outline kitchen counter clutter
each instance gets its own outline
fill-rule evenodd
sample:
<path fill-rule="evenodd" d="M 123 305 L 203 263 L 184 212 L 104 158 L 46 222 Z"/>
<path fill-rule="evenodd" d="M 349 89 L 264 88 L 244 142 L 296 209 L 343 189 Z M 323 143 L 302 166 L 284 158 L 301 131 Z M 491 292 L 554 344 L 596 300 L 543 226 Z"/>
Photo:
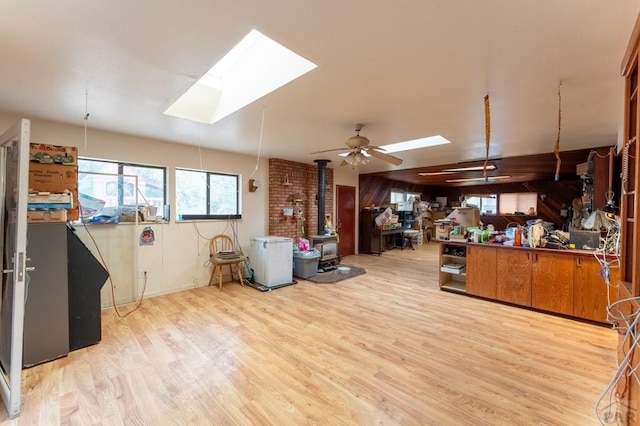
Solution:
<path fill-rule="evenodd" d="M 607 322 L 607 305 L 617 300 L 617 285 L 620 276 L 618 267 L 603 268 L 602 257 L 596 258 L 593 251 L 574 249 L 556 249 L 521 247 L 454 241 L 440 241 L 439 260 L 440 264 L 439 285 L 441 290 L 467 294 L 516 305 L 598 322 Z M 611 286 L 602 276 L 608 270 Z M 605 258 L 607 262 L 612 261 L 614 256 Z"/>

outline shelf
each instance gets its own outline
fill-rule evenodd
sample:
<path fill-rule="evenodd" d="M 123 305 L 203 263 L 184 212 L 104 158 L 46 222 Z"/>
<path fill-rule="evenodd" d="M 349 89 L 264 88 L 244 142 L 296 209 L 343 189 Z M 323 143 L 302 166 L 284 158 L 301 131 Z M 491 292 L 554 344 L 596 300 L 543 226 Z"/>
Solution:
<path fill-rule="evenodd" d="M 454 275 L 463 276 L 467 273 L 464 270 L 464 268 L 458 269 L 448 269 L 444 267 L 441 267 L 440 270 L 441 273 L 445 273 Z"/>
<path fill-rule="evenodd" d="M 459 259 L 464 260 L 465 258 L 465 256 L 459 256 L 447 254 L 442 254 L 443 259 L 444 258 Z"/>
<path fill-rule="evenodd" d="M 460 293 L 466 293 L 466 285 L 464 282 L 454 281 L 449 281 L 440 286 L 441 291 L 442 290 L 448 290 Z"/>

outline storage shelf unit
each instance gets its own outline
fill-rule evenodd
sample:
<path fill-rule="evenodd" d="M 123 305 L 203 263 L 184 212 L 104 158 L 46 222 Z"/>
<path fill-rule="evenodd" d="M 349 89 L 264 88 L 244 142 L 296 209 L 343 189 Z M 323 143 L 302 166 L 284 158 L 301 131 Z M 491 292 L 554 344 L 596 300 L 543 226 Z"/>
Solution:
<path fill-rule="evenodd" d="M 638 302 L 640 294 L 640 278 L 638 256 L 640 248 L 640 222 L 635 220 L 640 200 L 638 189 L 640 182 L 640 150 L 638 144 L 640 121 L 640 101 L 638 97 L 640 45 L 640 15 L 639 15 L 630 38 L 622 63 L 621 73 L 625 78 L 625 89 L 624 102 L 625 106 L 623 144 L 621 159 L 623 173 L 621 181 L 620 199 L 621 207 L 620 217 L 621 221 L 621 282 L 618 296 L 620 300 L 629 300 L 629 303 L 621 304 L 620 309 L 630 323 L 640 309 Z M 618 348 L 618 363 L 625 368 L 620 373 L 621 379 L 616 387 L 616 395 L 623 410 L 620 419 L 628 425 L 640 425 L 640 416 L 638 410 L 640 403 L 640 384 L 634 371 L 640 358 L 640 347 L 632 342 L 625 333 L 620 333 Z M 640 328 L 634 320 L 630 335 L 638 335 Z"/>
<path fill-rule="evenodd" d="M 462 293 L 466 292 L 466 280 L 467 276 L 466 269 L 466 246 L 463 244 L 449 243 L 440 243 L 439 268 L 439 285 L 442 290 L 447 290 Z M 448 268 L 444 265 L 461 265 L 459 271 L 455 271 L 455 268 Z"/>

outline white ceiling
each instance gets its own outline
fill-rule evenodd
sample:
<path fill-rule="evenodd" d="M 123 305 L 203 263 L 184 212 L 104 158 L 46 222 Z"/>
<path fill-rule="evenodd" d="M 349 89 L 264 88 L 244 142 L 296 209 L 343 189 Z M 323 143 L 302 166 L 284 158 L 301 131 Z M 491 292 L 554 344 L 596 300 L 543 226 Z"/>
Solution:
<path fill-rule="evenodd" d="M 257 156 L 263 115 L 262 155 L 307 163 L 321 157 L 310 152 L 342 147 L 357 122 L 366 123 L 362 133 L 376 146 L 440 133 L 452 141 L 451 145 L 395 154 L 405 162 L 398 168 L 374 159 L 362 172 L 443 164 L 485 158 L 484 95 L 489 92 L 491 105 L 491 157 L 504 157 L 553 151 L 558 125 L 558 82 L 562 80 L 562 116 L 561 151 L 616 144 L 623 117 L 623 83 L 619 66 L 640 7 L 638 0 L 455 0 L 354 0 L 350 1 L 322 0 L 192 0 L 185 2 L 162 0 L 111 1 L 41 0 L 2 0 L 0 20 L 0 109 L 82 126 L 87 110 L 89 127 L 214 148 Z M 317 64 L 318 68 L 213 125 L 198 124 L 162 115 L 164 110 L 253 28 L 258 30 Z M 337 153 L 328 153 L 324 156 L 338 162 Z"/>

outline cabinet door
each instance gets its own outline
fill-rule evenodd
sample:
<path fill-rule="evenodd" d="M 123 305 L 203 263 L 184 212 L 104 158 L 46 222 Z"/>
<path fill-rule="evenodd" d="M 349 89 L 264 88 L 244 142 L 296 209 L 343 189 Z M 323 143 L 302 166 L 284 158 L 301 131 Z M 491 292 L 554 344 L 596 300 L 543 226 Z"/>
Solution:
<path fill-rule="evenodd" d="M 494 247 L 468 246 L 466 254 L 466 289 L 467 293 L 479 296 L 495 299 L 497 292 L 496 282 L 497 260 L 497 249 Z"/>
<path fill-rule="evenodd" d="M 503 301 L 525 306 L 531 306 L 531 251 L 521 251 L 517 249 L 502 249 L 497 251 L 497 299 Z"/>
<path fill-rule="evenodd" d="M 592 257 L 584 257 L 576 256 L 574 266 L 574 315 L 578 317 L 603 322 L 607 322 L 607 316 L 606 307 L 609 302 L 613 302 L 617 300 L 617 288 L 607 285 L 604 278 L 600 275 L 601 267 L 599 261 Z M 619 268 L 614 268 L 610 270 L 610 282 L 615 285 L 619 280 Z"/>
<path fill-rule="evenodd" d="M 546 253 L 533 253 L 532 278 L 532 307 L 552 312 L 573 315 L 573 309 L 574 257 L 569 255 L 565 255 Z"/>

